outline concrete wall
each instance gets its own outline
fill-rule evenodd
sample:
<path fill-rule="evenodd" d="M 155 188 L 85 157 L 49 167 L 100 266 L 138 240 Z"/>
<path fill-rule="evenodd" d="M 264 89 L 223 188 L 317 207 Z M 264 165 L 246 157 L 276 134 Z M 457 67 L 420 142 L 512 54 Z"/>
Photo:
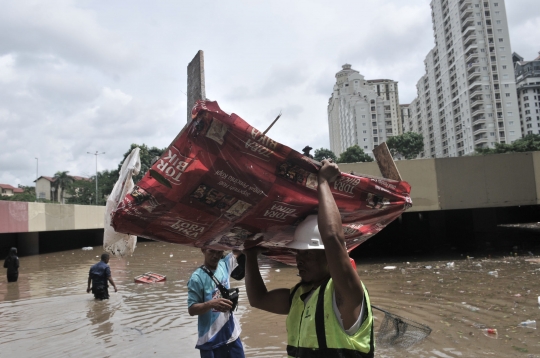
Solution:
<path fill-rule="evenodd" d="M 412 186 L 411 195 L 413 206 L 409 211 L 422 211 L 504 207 L 540 204 L 540 152 L 529 152 L 449 158 L 397 161 L 396 164 L 403 179 Z M 345 172 L 353 171 L 357 174 L 381 175 L 376 163 L 354 163 L 350 164 L 340 164 L 340 169 Z"/>
<path fill-rule="evenodd" d="M 72 230 L 103 229 L 104 225 L 104 220 L 105 206 L 68 205 L 39 203 L 24 203 L 18 202 L 0 201 L 0 233 L 23 232 L 34 232 Z"/>

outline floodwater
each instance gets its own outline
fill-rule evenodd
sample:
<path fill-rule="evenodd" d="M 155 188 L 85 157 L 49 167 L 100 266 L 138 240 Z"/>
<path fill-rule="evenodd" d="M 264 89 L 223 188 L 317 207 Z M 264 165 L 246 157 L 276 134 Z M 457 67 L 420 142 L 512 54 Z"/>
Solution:
<path fill-rule="evenodd" d="M 199 250 L 183 246 L 154 242 L 141 242 L 132 257 L 125 259 L 111 258 L 112 275 L 119 289 L 118 293 L 111 292 L 111 300 L 94 302 L 93 295 L 85 293 L 89 267 L 99 260 L 100 246 L 91 251 L 75 250 L 20 258 L 21 269 L 18 283 L 6 283 L 5 271 L 0 279 L 0 357 L 199 357 L 195 348 L 197 319 L 186 312 L 187 282 L 192 271 L 202 264 L 202 255 Z M 358 263 L 358 272 L 369 291 L 373 304 L 393 313 L 429 326 L 434 330 L 426 340 L 408 349 L 378 348 L 375 357 L 540 357 L 540 336 L 537 329 L 518 327 L 519 323 L 529 319 L 540 321 L 539 297 L 540 293 L 540 257 L 534 256 L 489 258 L 481 257 L 457 260 L 448 266 L 449 261 L 435 261 Z M 243 281 L 233 281 L 233 286 L 239 287 L 242 293 L 238 313 L 247 357 L 284 357 L 286 341 L 285 316 L 273 315 L 250 307 L 247 301 Z M 261 270 L 269 288 L 291 287 L 298 281 L 295 268 L 262 259 Z M 132 278 L 149 271 L 167 275 L 167 282 L 158 284 L 135 284 Z M 487 336 L 481 331 L 483 327 L 496 329 L 499 334 Z M 376 313 L 376 328 L 383 317 Z M 489 271 L 497 271 L 497 276 L 491 275 Z M 383 269 L 393 265 L 396 269 Z"/>

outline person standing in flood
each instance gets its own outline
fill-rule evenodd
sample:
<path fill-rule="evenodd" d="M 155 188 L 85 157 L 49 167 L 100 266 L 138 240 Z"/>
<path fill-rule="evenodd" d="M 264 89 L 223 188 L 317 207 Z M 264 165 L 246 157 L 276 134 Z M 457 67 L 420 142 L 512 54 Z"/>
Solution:
<path fill-rule="evenodd" d="M 232 312 L 234 303 L 230 300 L 222 297 L 220 289 L 214 279 L 225 289 L 230 289 L 229 277 L 237 265 L 237 257 L 242 252 L 236 251 L 223 257 L 223 251 L 203 248 L 201 250 L 204 256 L 204 265 L 194 271 L 188 283 L 188 311 L 191 316 L 198 315 L 198 340 L 196 346 L 202 358 L 245 358 L 244 352 L 240 337 L 241 329 L 238 321 Z"/>
<path fill-rule="evenodd" d="M 17 255 L 17 248 L 13 247 L 12 247 L 9 254 L 5 260 L 3 268 L 7 268 L 7 278 L 8 282 L 17 282 L 19 273 L 18 268 L 19 270 L 19 259 Z"/>
<path fill-rule="evenodd" d="M 87 293 L 93 292 L 95 298 L 100 300 L 109 299 L 108 285 L 107 282 L 108 280 L 114 288 L 115 292 L 117 292 L 117 288 L 112 278 L 110 268 L 108 264 L 110 257 L 106 252 L 101 255 L 101 261 L 91 267 L 89 272 Z"/>
<path fill-rule="evenodd" d="M 257 256 L 265 249 L 258 247 L 246 250 L 246 290 L 250 306 L 273 313 L 287 315 L 286 324 L 288 337 L 287 350 L 288 357 L 299 357 L 303 358 L 318 357 L 332 358 L 343 357 L 373 358 L 375 348 L 372 311 L 368 293 L 355 269 L 351 265 L 345 243 L 341 216 L 333 196 L 330 185 L 341 175 L 337 165 L 324 159 L 318 175 L 318 192 L 319 206 L 317 215 L 309 215 L 296 228 L 293 241 L 286 246 L 296 252 L 296 261 L 301 282 L 291 289 L 283 288 L 268 290 L 259 270 Z"/>

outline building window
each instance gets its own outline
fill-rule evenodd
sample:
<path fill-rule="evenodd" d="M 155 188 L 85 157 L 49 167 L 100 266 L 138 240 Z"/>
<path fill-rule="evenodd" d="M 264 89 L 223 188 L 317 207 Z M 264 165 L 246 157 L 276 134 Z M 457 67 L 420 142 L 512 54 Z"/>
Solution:
<path fill-rule="evenodd" d="M 513 112 L 507 112 L 508 117 L 512 117 L 513 116 Z"/>
<path fill-rule="evenodd" d="M 368 146 L 364 146 L 364 149 L 368 149 Z"/>
<path fill-rule="evenodd" d="M 510 93 L 505 93 L 506 98 L 507 97 L 510 97 Z"/>
<path fill-rule="evenodd" d="M 504 84 L 505 88 L 509 88 L 509 84 L 505 84 L 505 86 Z"/>
<path fill-rule="evenodd" d="M 377 134 L 377 129 L 373 129 L 373 134 Z"/>
<path fill-rule="evenodd" d="M 501 24 L 501 20 L 497 20 L 496 22 L 497 24 Z"/>
<path fill-rule="evenodd" d="M 507 66 L 505 65 L 502 66 L 503 69 L 507 69 Z"/>
<path fill-rule="evenodd" d="M 367 140 L 367 138 L 363 138 L 363 141 L 366 142 Z"/>
<path fill-rule="evenodd" d="M 494 3 L 494 6 L 497 7 L 498 7 L 498 3 Z"/>
<path fill-rule="evenodd" d="M 367 130 L 363 130 L 363 134 L 367 134 Z"/>
<path fill-rule="evenodd" d="M 362 118 L 365 119 L 366 117 L 366 115 L 362 115 Z"/>
<path fill-rule="evenodd" d="M 503 38 L 499 38 L 499 40 L 498 38 L 499 42 L 503 42 Z"/>

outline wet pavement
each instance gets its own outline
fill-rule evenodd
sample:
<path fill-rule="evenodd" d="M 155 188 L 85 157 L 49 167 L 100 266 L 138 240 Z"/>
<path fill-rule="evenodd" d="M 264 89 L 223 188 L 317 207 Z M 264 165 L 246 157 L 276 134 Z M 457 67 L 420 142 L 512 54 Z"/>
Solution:
<path fill-rule="evenodd" d="M 199 357 L 195 348 L 197 319 L 187 313 L 187 281 L 192 271 L 202 264 L 202 255 L 199 250 L 183 246 L 153 242 L 141 242 L 133 256 L 125 259 L 111 258 L 110 266 L 119 290 L 107 301 L 94 301 L 93 295 L 85 293 L 89 267 L 99 260 L 100 246 L 91 251 L 74 250 L 20 258 L 21 269 L 18 283 L 7 284 L 4 270 L 0 282 L 0 355 L 23 357 Z M 358 272 L 369 291 L 373 304 L 395 314 L 429 326 L 434 330 L 426 340 L 408 349 L 378 348 L 375 357 L 540 357 L 540 335 L 538 329 L 519 327 L 520 322 L 531 320 L 540 321 L 540 258 L 536 256 L 478 258 L 451 260 L 394 261 L 370 263 L 357 262 Z M 285 316 L 273 315 L 250 307 L 247 301 L 243 281 L 233 281 L 233 286 L 240 287 L 241 295 L 238 313 L 247 357 L 285 357 L 286 334 L 285 329 Z M 269 288 L 291 287 L 297 282 L 296 269 L 262 258 L 261 271 Z M 135 284 L 132 278 L 149 271 L 167 275 L 167 282 L 158 284 Z M 384 317 L 376 311 L 376 329 Z M 487 333 L 487 329 L 496 329 L 497 335 Z"/>

